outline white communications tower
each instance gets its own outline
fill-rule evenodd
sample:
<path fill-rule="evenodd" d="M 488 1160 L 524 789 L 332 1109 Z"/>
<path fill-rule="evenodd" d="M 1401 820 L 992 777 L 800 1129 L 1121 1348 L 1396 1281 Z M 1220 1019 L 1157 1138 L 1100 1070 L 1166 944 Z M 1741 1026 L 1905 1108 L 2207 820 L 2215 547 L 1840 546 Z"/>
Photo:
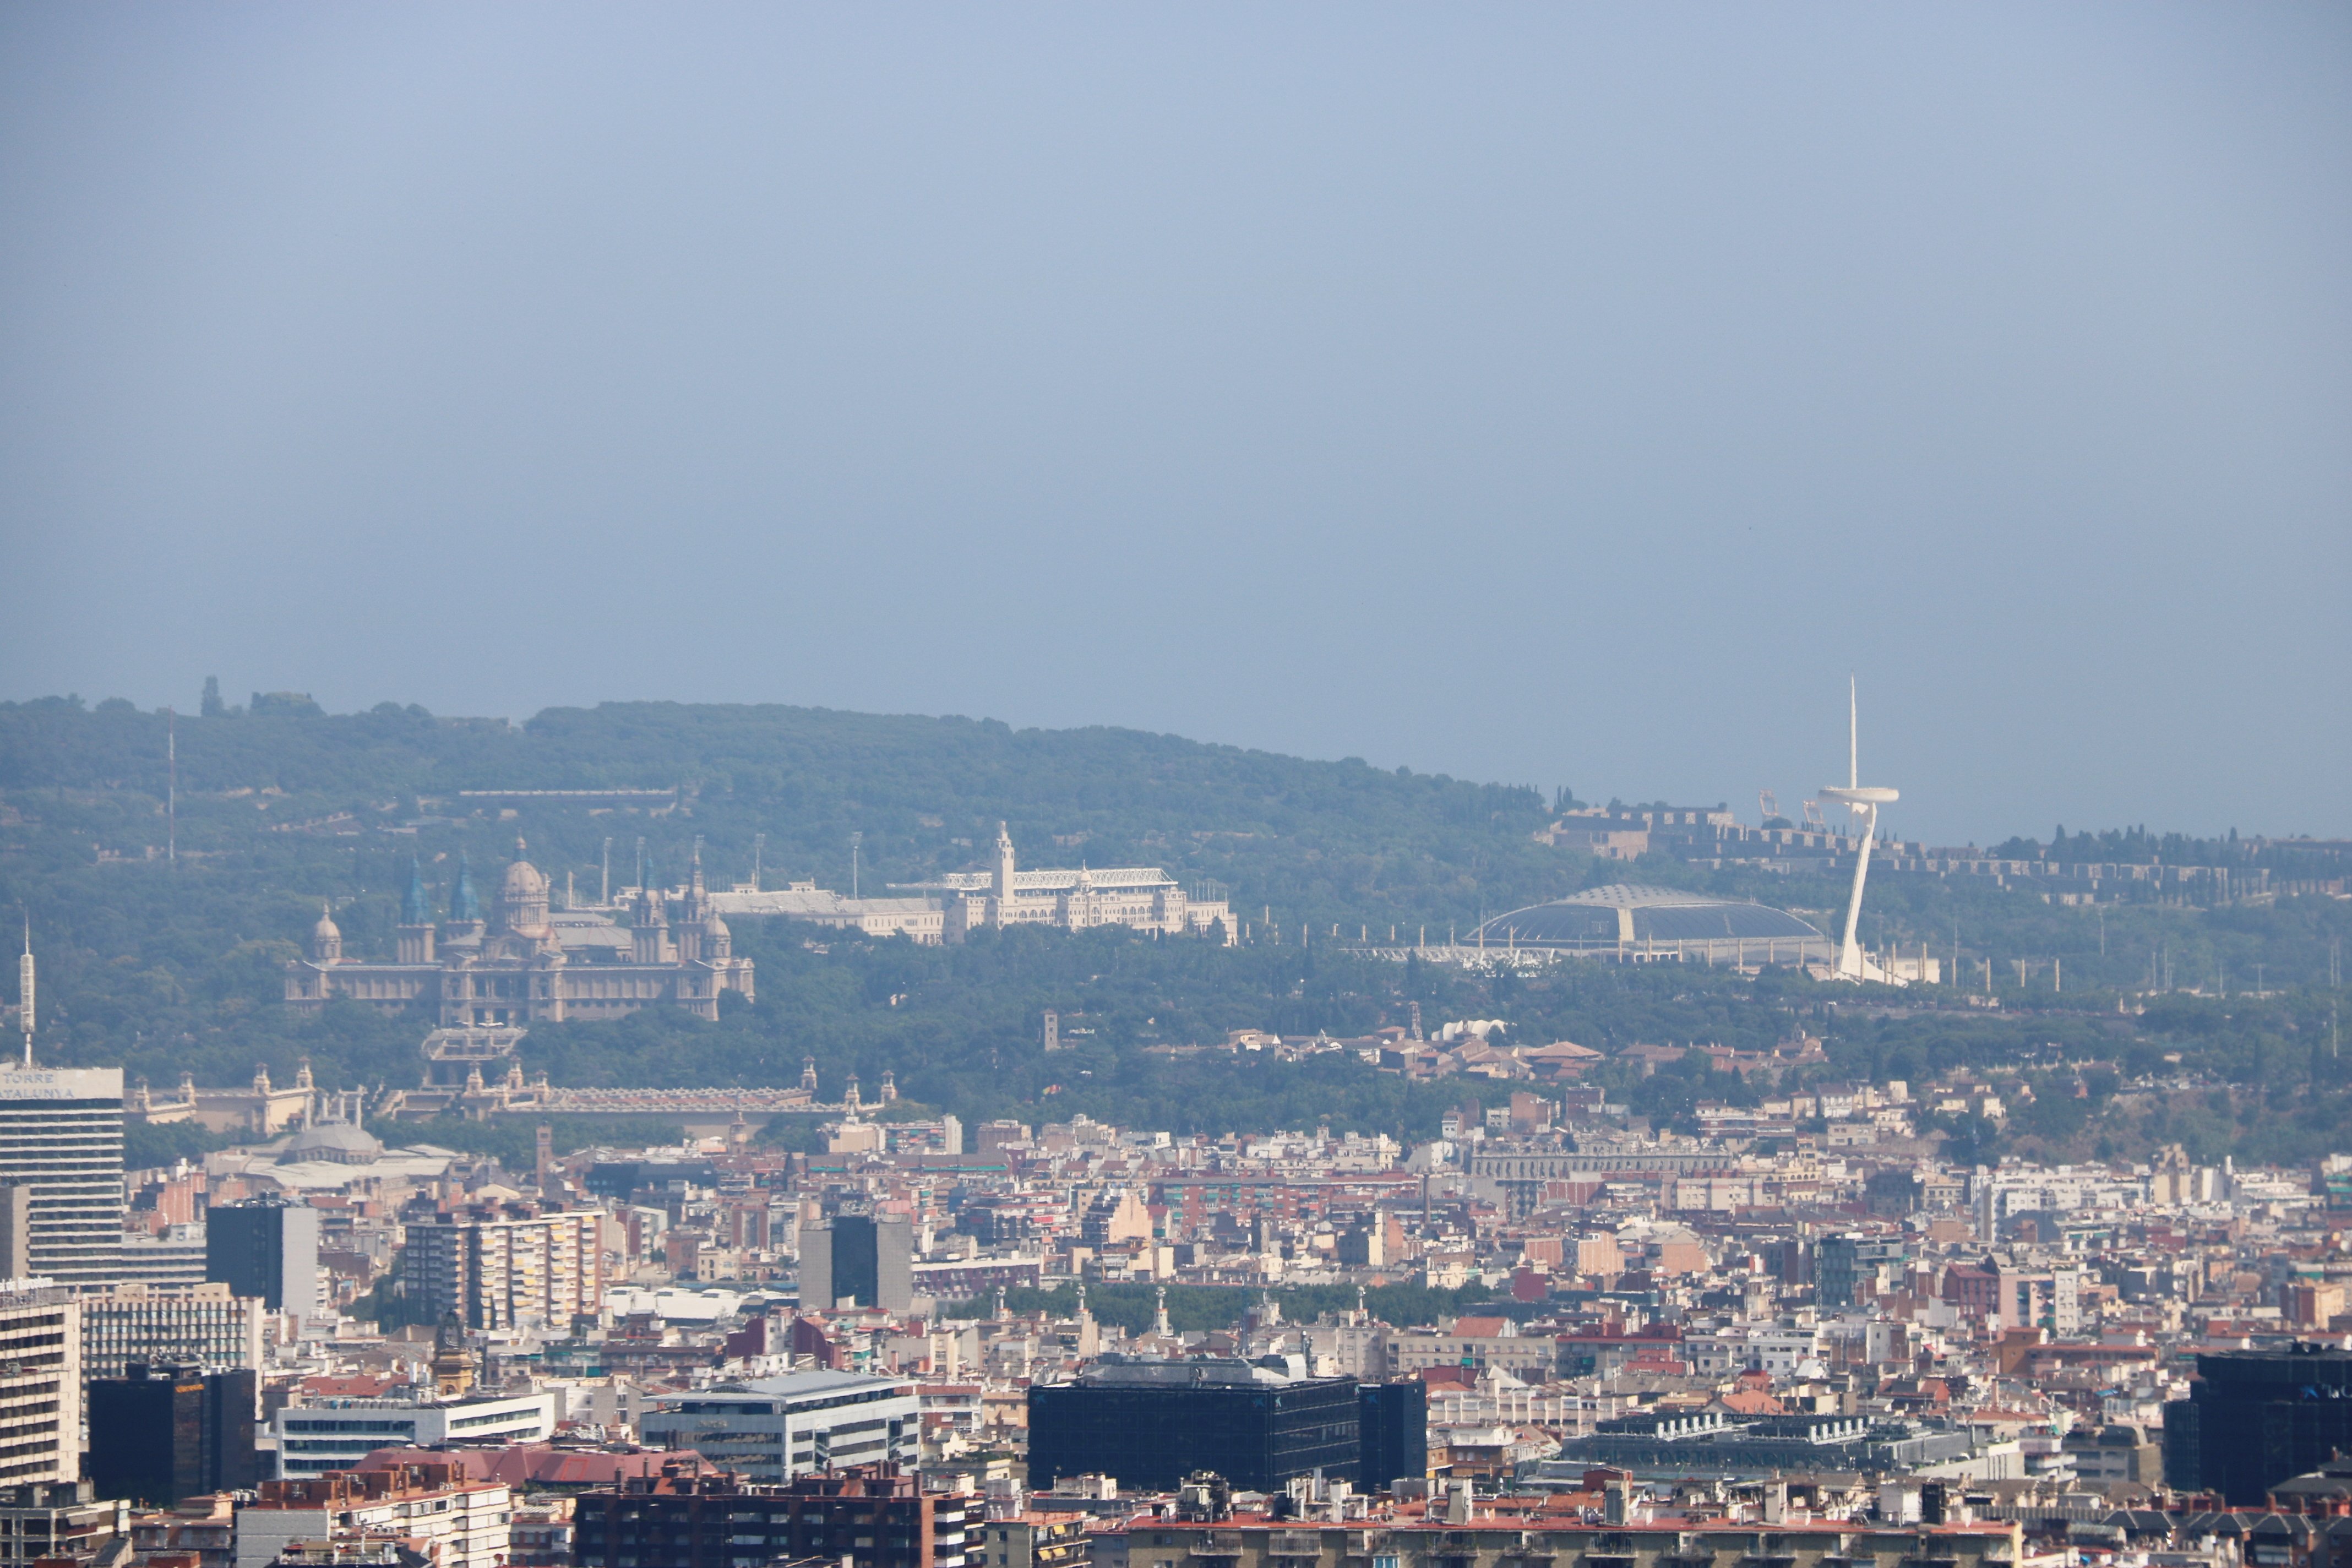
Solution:
<path fill-rule="evenodd" d="M 1850 754 L 1849 784 L 1828 787 L 1819 792 L 1822 799 L 1844 804 L 1862 823 L 1856 845 L 1854 873 L 1835 971 L 1839 979 L 1895 984 L 1906 984 L 1865 957 L 1857 941 L 1857 925 L 1879 806 L 1899 800 L 1899 792 L 1892 787 L 1860 786 L 1858 763 L 1858 692 L 1850 676 Z"/>

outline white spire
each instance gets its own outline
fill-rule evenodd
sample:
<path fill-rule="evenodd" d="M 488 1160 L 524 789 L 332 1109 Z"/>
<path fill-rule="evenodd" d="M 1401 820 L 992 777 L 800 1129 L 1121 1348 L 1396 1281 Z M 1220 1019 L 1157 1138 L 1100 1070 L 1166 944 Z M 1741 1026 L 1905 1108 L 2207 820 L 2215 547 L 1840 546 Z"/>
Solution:
<path fill-rule="evenodd" d="M 1858 689 L 1855 677 L 1850 673 L 1850 763 L 1849 788 L 1859 788 L 1858 754 Z"/>
<path fill-rule="evenodd" d="M 29 942 L 29 916 L 27 911 L 25 921 L 23 952 L 20 961 L 20 1026 L 24 1037 L 24 1065 L 28 1068 L 33 1065 L 33 1037 L 36 1028 L 37 1006 L 36 963 Z"/>

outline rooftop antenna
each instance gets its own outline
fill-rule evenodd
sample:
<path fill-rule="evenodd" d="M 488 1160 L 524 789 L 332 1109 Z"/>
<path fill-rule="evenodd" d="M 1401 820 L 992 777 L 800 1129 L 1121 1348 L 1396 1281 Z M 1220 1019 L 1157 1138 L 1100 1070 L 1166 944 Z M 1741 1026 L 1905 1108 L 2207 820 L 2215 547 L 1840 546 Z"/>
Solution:
<path fill-rule="evenodd" d="M 850 836 L 853 861 L 853 900 L 858 899 L 858 871 L 859 853 L 862 841 L 862 831 L 853 831 Z"/>
<path fill-rule="evenodd" d="M 1851 814 L 1861 820 L 1861 830 L 1855 841 L 1855 868 L 1836 968 L 1837 977 L 1859 983 L 1866 978 L 1897 985 L 1904 983 L 1867 962 L 1857 942 L 1858 918 L 1864 893 L 1869 856 L 1880 806 L 1899 800 L 1899 791 L 1885 786 L 1860 786 L 1858 763 L 1858 686 L 1850 675 L 1850 729 L 1849 784 L 1827 787 L 1818 792 L 1822 799 L 1846 805 Z"/>
<path fill-rule="evenodd" d="M 764 843 L 766 835 L 763 831 L 755 833 L 754 843 L 754 863 L 753 891 L 761 890 L 762 884 L 762 864 Z"/>
<path fill-rule="evenodd" d="M 20 1026 L 24 1037 L 24 1066 L 29 1068 L 33 1064 L 33 1037 L 36 1028 L 36 962 L 29 944 L 29 913 L 26 912 L 24 929 L 24 943 L 19 970 L 20 990 Z"/>

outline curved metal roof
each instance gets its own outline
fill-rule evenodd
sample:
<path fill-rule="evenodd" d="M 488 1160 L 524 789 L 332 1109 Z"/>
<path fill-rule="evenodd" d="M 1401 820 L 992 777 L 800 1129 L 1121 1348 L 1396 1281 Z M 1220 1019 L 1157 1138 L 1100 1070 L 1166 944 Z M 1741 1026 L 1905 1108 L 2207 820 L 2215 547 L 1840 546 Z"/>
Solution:
<path fill-rule="evenodd" d="M 1493 917 L 1472 938 L 1487 945 L 1613 945 L 1621 942 L 1695 942 L 1734 940 L 1826 940 L 1822 932 L 1801 918 L 1772 907 L 1717 898 L 1704 894 L 1645 885 L 1613 884 Z"/>

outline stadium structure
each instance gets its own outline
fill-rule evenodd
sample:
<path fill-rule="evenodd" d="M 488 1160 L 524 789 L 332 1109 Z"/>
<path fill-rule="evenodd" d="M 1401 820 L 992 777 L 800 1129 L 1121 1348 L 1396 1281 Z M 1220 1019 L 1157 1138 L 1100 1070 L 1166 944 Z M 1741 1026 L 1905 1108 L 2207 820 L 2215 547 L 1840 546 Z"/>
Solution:
<path fill-rule="evenodd" d="M 1655 886 L 1616 884 L 1587 889 L 1564 898 L 1497 915 L 1481 923 L 1460 947 L 1485 953 L 1587 956 L 1630 962 L 1685 962 L 1748 968 L 1830 963 L 1834 956 L 1832 939 L 1802 918 L 1769 906 Z"/>

